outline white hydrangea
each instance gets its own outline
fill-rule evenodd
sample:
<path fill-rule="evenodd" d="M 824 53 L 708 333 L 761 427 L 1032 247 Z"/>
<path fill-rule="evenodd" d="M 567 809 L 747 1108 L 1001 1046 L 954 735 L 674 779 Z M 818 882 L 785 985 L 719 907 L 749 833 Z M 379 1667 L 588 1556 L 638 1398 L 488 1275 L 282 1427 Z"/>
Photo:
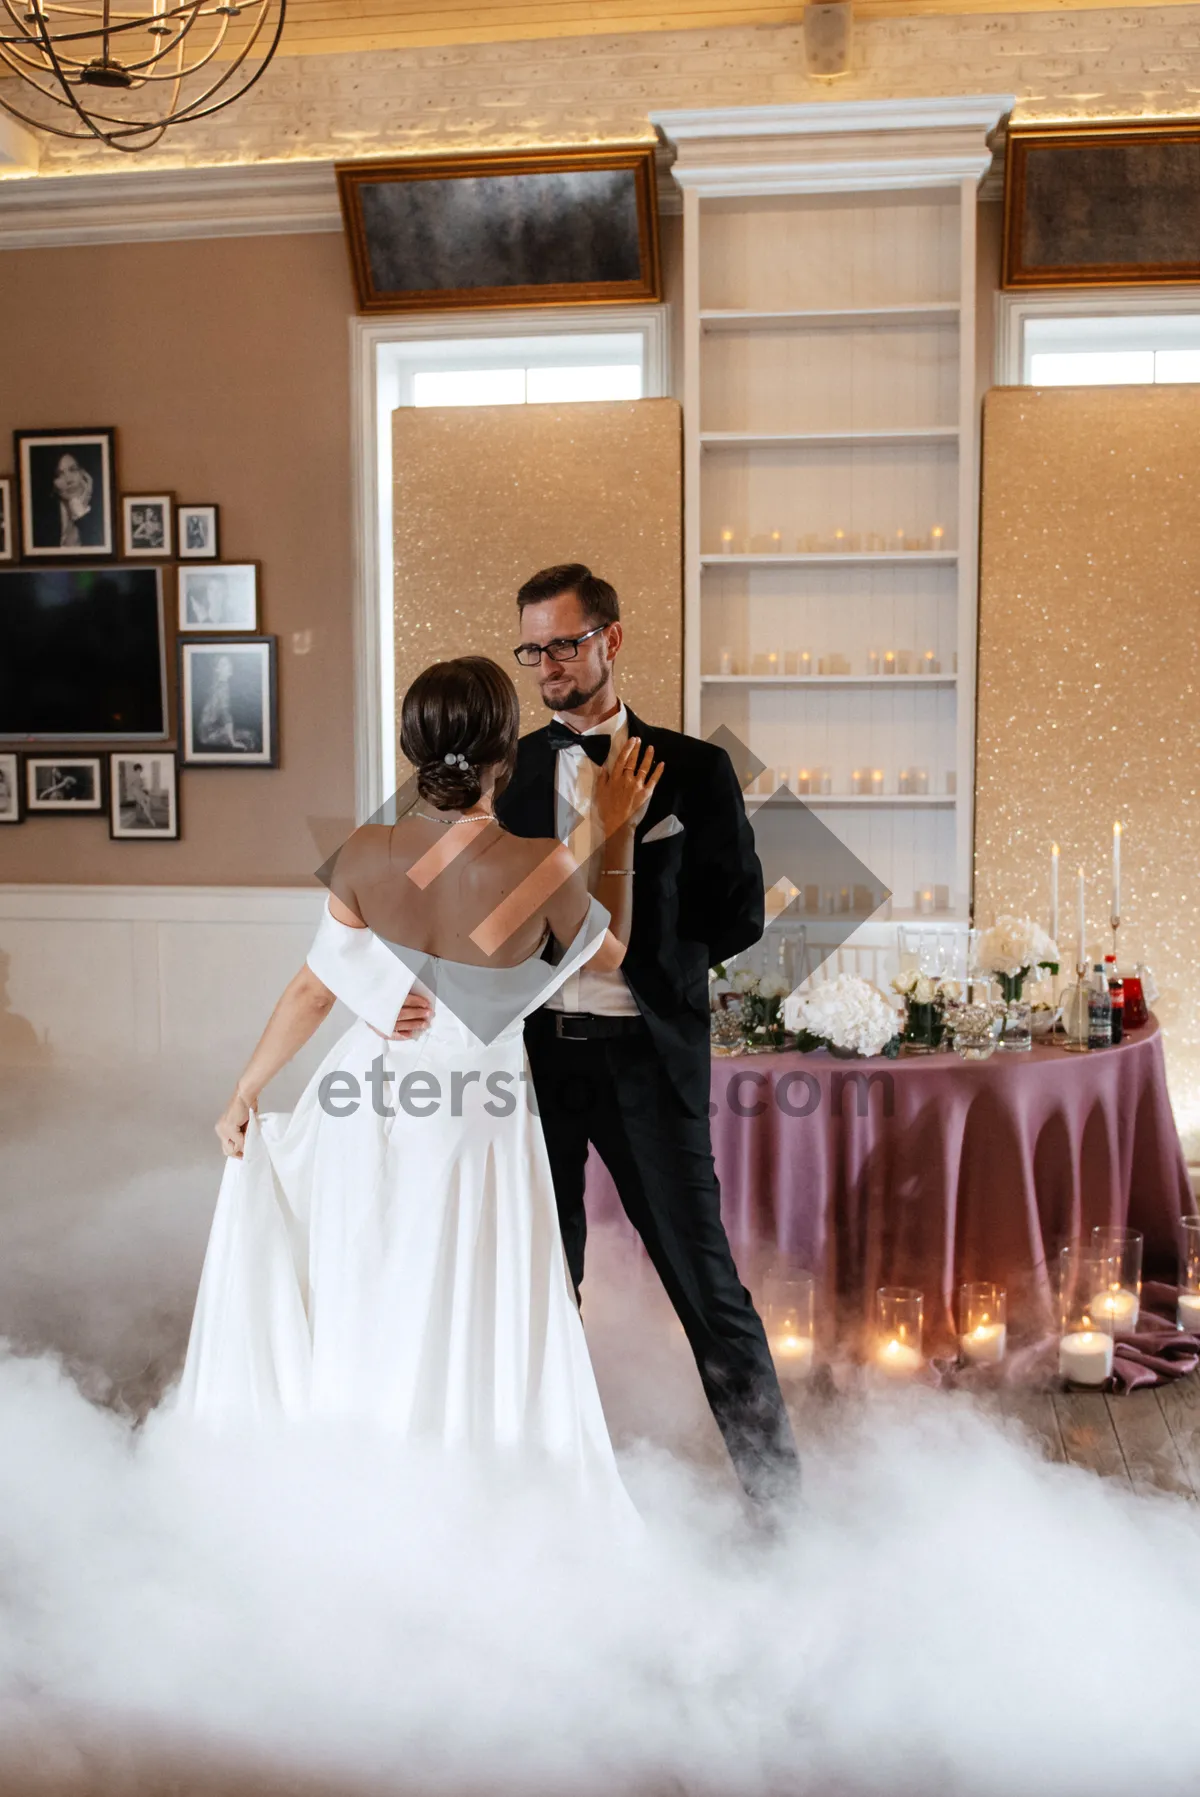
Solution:
<path fill-rule="evenodd" d="M 977 946 L 979 970 L 999 976 L 1014 977 L 1042 965 L 1057 964 L 1060 958 L 1057 946 L 1044 929 L 1032 919 L 1005 915 L 997 917 L 990 929 L 981 932 Z"/>
<path fill-rule="evenodd" d="M 899 1032 L 900 1020 L 883 992 L 861 977 L 842 973 L 832 980 L 813 986 L 806 992 L 799 989 L 789 995 L 783 1005 L 784 1026 L 791 1031 L 805 1031 L 840 1049 L 853 1050 L 865 1057 L 878 1055 Z"/>

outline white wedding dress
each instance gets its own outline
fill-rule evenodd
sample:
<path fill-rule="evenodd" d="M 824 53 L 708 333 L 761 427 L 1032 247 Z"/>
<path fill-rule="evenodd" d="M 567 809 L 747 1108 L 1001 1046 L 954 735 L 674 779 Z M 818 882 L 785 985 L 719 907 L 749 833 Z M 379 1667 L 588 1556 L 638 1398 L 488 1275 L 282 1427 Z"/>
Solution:
<path fill-rule="evenodd" d="M 293 1113 L 251 1117 L 243 1157 L 226 1162 L 174 1413 L 216 1423 L 255 1423 L 281 1418 L 359 1422 L 406 1441 L 484 1457 L 497 1452 L 554 1468 L 583 1490 L 626 1505 L 565 1260 L 546 1148 L 533 1104 L 522 1035 L 522 1020 L 597 951 L 609 917 L 593 898 L 582 926 L 556 966 L 534 957 L 512 968 L 488 969 L 396 948 L 325 913 L 307 964 L 357 1016 L 313 1076 Z M 414 1040 L 384 1042 L 369 1025 L 388 1031 L 410 989 L 433 997 L 433 1022 Z M 381 1056 L 374 1091 L 367 1074 Z"/>

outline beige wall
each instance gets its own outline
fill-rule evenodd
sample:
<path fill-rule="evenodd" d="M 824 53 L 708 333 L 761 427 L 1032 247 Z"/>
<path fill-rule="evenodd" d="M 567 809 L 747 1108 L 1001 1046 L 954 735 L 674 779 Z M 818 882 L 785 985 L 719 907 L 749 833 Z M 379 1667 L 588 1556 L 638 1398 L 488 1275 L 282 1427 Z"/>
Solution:
<path fill-rule="evenodd" d="M 222 556 L 261 562 L 260 623 L 278 637 L 282 767 L 274 770 L 181 770 L 182 841 L 172 844 L 111 843 L 104 818 L 34 818 L 0 832 L 0 880 L 164 884 L 287 884 L 307 881 L 341 821 L 353 820 L 353 783 L 348 318 L 353 302 L 343 243 L 338 234 L 9 252 L 0 256 L 0 471 L 10 470 L 12 428 L 115 424 L 119 486 L 220 503 Z"/>

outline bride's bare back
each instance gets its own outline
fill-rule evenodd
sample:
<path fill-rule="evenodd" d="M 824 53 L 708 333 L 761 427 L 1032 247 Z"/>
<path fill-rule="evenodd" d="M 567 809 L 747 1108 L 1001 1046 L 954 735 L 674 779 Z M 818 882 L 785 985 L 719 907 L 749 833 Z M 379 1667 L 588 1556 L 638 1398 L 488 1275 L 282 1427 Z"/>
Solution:
<path fill-rule="evenodd" d="M 392 826 L 366 825 L 354 832 L 338 855 L 330 890 L 352 914 L 384 940 L 447 960 L 489 967 L 514 966 L 536 954 L 550 932 L 563 945 L 572 940 L 587 912 L 589 897 L 586 880 L 566 849 L 555 840 L 512 836 L 493 820 L 440 824 L 410 813 Z"/>

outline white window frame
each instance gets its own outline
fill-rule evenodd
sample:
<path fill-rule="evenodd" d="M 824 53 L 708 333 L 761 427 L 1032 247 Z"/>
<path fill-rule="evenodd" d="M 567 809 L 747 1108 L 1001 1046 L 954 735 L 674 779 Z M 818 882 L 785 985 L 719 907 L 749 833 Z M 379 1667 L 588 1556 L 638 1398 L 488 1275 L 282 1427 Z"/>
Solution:
<path fill-rule="evenodd" d="M 438 343 L 536 337 L 635 334 L 642 337 L 643 397 L 668 397 L 672 391 L 669 305 L 664 305 L 529 308 L 501 312 L 473 311 L 451 314 L 422 314 L 383 320 L 355 317 L 350 320 L 354 622 L 355 788 L 357 817 L 360 822 L 376 811 L 390 795 L 389 758 L 384 748 L 385 705 L 381 601 L 382 571 L 379 468 L 379 355 L 382 348 L 395 344 Z"/>
<path fill-rule="evenodd" d="M 1024 375 L 1025 326 L 1030 319 L 1053 317 L 1086 319 L 1200 313 L 1200 285 L 1107 288 L 1079 290 L 1057 289 L 1044 292 L 1000 293 L 996 295 L 994 377 L 996 385 L 1019 386 L 1027 384 Z"/>

